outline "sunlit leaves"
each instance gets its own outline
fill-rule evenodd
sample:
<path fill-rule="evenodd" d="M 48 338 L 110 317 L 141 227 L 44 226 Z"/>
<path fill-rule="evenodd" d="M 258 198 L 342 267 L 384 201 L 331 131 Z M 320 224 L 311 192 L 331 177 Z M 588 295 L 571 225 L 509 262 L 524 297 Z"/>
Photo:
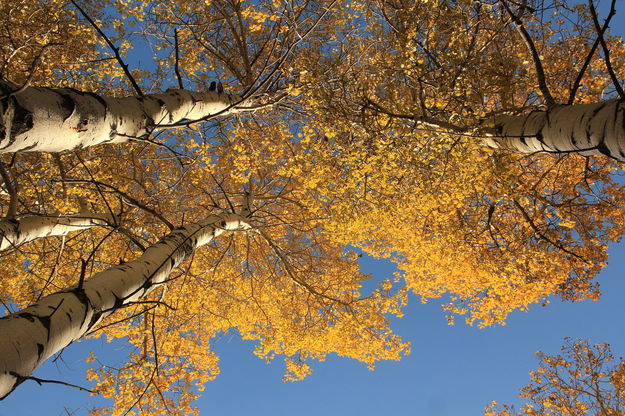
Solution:
<path fill-rule="evenodd" d="M 256 344 L 255 354 L 264 360 L 285 359 L 285 380 L 301 379 L 330 354 L 354 358 L 372 368 L 379 359 L 400 359 L 410 347 L 389 330 L 389 314 L 400 316 L 410 291 L 424 301 L 446 296 L 446 311 L 481 326 L 504 323 L 509 313 L 547 302 L 555 295 L 567 300 L 596 299 L 600 293 L 592 279 L 606 262 L 606 246 L 623 235 L 623 192 L 615 177 L 619 170 L 609 161 L 572 155 L 516 155 L 486 150 L 470 132 L 494 113 L 520 114 L 543 106 L 532 59 L 498 2 L 450 1 L 265 2 L 261 1 L 117 1 L 103 16 L 93 4 L 88 9 L 126 58 L 132 57 L 133 48 L 151 51 L 134 74 L 146 92 L 176 85 L 179 79 L 186 88 L 222 90 L 254 94 L 282 93 L 280 102 L 252 112 L 161 132 L 150 138 L 135 138 L 123 146 L 107 145 L 55 155 L 19 155 L 3 159 L 18 188 L 21 213 L 74 213 L 81 199 L 101 212 L 114 211 L 121 223 L 63 238 L 41 239 L 3 256 L 9 270 L 2 282 L 2 301 L 23 305 L 37 300 L 38 296 L 68 287 L 102 269 L 136 257 L 172 227 L 204 219 L 214 213 L 249 211 L 250 231 L 227 234 L 194 253 L 192 259 L 173 274 L 164 289 L 112 316 L 93 335 L 127 339 L 131 347 L 128 363 L 117 367 L 105 364 L 89 373 L 99 393 L 116 400 L 112 410 L 98 410 L 94 413 L 194 414 L 194 393 L 220 372 L 211 341 L 225 334 L 236 334 Z M 122 94 L 127 82 L 100 38 L 64 2 L 5 4 L 0 9 L 7 22 L 1 43 L 6 77 L 23 83 L 38 53 L 44 51 L 31 82 Z M 566 99 L 577 68 L 585 57 L 593 34 L 584 8 L 562 9 L 544 22 L 531 12 L 523 16 L 546 68 L 548 85 L 557 99 Z M 398 272 L 367 294 L 353 248 L 397 263 Z M 576 102 L 601 99 L 609 89 L 600 60 L 594 59 L 583 82 Z M 616 67 L 622 66 L 622 43 L 610 38 Z M 577 17 L 572 26 L 559 21 L 561 14 Z M 50 19 L 33 19 L 45 9 Z"/>
<path fill-rule="evenodd" d="M 518 416 L 549 415 L 584 416 L 592 414 L 611 415 L 621 415 L 625 409 L 625 385 L 623 377 L 623 362 L 615 363 L 608 344 L 592 345 L 586 341 L 577 341 L 567 340 L 567 344 L 562 349 L 562 354 L 552 356 L 538 352 L 539 365 L 536 370 L 530 372 L 532 382 L 521 390 L 521 397 L 527 401 L 517 412 L 513 406 L 492 404 L 486 410 L 486 416 Z"/>
<path fill-rule="evenodd" d="M 570 300 L 599 297 L 598 287 L 591 280 L 605 262 L 607 243 L 622 235 L 622 191 L 610 176 L 618 170 L 607 160 L 588 160 L 572 155 L 514 155 L 491 153 L 479 147 L 479 137 L 454 132 L 483 123 L 487 114 L 506 112 L 513 114 L 537 108 L 541 101 L 531 56 L 500 4 L 437 1 L 406 4 L 399 2 L 367 2 L 362 19 L 345 22 L 346 34 L 326 54 L 314 49 L 300 59 L 300 78 L 304 85 L 302 102 L 316 122 L 314 136 L 327 142 L 313 158 L 314 169 L 333 180 L 322 193 L 332 195 L 336 232 L 371 255 L 394 258 L 407 284 L 423 301 L 449 294 L 448 311 L 467 316 L 467 322 L 482 325 L 502 323 L 511 311 L 527 309 L 532 303 L 545 303 L 552 294 Z M 536 16 L 528 12 L 522 16 L 538 45 L 540 56 L 545 64 L 549 84 L 558 99 L 565 101 L 578 69 L 587 54 L 593 31 L 584 7 L 562 8 L 553 19 L 539 25 Z M 607 89 L 609 80 L 599 58 L 595 57 L 578 93 L 577 103 L 602 98 L 591 84 L 597 80 Z M 613 39 L 617 66 L 621 56 L 618 39 Z M 559 20 L 561 16 L 578 19 L 572 27 Z M 361 38 L 353 32 L 370 34 Z"/>

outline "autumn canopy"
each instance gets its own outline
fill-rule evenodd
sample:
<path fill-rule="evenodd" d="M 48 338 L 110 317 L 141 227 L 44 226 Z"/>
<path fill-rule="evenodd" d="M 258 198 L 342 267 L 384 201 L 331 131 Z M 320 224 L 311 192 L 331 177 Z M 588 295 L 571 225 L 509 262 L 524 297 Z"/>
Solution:
<path fill-rule="evenodd" d="M 509 313 L 547 302 L 553 295 L 566 300 L 598 299 L 600 291 L 593 279 L 607 261 L 607 244 L 623 235 L 625 192 L 617 179 L 625 154 L 625 97 L 617 75 L 625 73 L 625 45 L 608 31 L 614 8 L 599 16 L 593 3 L 577 5 L 536 1 L 266 0 L 145 0 L 0 0 L 0 173 L 2 178 L 0 234 L 4 275 L 0 282 L 0 298 L 7 313 L 0 321 L 0 398 L 9 394 L 41 364 L 70 343 L 84 337 L 126 338 L 134 348 L 124 366 L 95 366 L 89 374 L 96 393 L 115 399 L 114 408 L 94 410 L 93 414 L 196 414 L 193 401 L 206 382 L 219 374 L 218 360 L 209 343 L 220 334 L 235 333 L 258 344 L 255 353 L 264 360 L 284 359 L 286 380 L 300 380 L 312 371 L 311 364 L 333 353 L 374 366 L 378 360 L 400 360 L 411 348 L 389 328 L 389 315 L 401 316 L 405 302 L 449 297 L 443 313 L 481 327 L 504 324 Z M 394 278 L 368 285 L 357 259 L 363 255 L 389 259 L 398 266 Z M 545 356 L 536 380 L 564 361 Z M 588 355 L 589 345 L 571 345 Z"/>

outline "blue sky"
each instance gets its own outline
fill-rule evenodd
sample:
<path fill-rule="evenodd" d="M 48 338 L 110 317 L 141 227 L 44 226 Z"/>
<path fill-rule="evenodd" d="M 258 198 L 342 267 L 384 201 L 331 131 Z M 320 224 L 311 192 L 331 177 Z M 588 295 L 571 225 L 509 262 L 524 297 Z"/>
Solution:
<path fill-rule="evenodd" d="M 404 319 L 394 321 L 394 328 L 412 343 L 412 355 L 399 362 L 380 363 L 374 371 L 368 371 L 364 365 L 345 359 L 333 358 L 316 366 L 315 372 L 306 380 L 296 383 L 280 383 L 281 367 L 278 362 L 268 366 L 251 355 L 251 345 L 242 344 L 234 338 L 224 338 L 216 344 L 222 359 L 222 374 L 207 389 L 200 402 L 204 414 L 233 415 L 253 414 L 260 415 L 376 415 L 391 412 L 406 415 L 441 416 L 466 416 L 481 415 L 485 405 L 493 399 L 510 403 L 517 401 L 518 389 L 529 381 L 528 371 L 536 366 L 534 353 L 538 350 L 557 354 L 566 336 L 611 343 L 617 356 L 625 351 L 625 324 L 622 318 L 625 313 L 625 281 L 621 274 L 625 264 L 625 245 L 621 244 L 612 248 L 612 262 L 599 279 L 605 291 L 603 298 L 597 302 L 568 303 L 556 302 L 547 307 L 538 307 L 527 313 L 515 313 L 504 327 L 479 329 L 460 324 L 448 326 L 438 303 L 421 304 L 414 299 Z M 374 273 L 389 273 L 384 263 L 367 262 L 366 268 Z"/>
<path fill-rule="evenodd" d="M 298 415 L 378 415 L 391 411 L 398 414 L 421 416 L 476 416 L 482 414 L 484 406 L 492 400 L 509 403 L 518 403 L 518 389 L 529 381 L 528 371 L 536 367 L 535 351 L 557 354 L 566 336 L 610 343 L 616 356 L 625 355 L 625 280 L 622 272 L 625 268 L 625 243 L 611 247 L 609 265 L 598 278 L 603 290 L 602 299 L 596 302 L 563 303 L 555 300 L 548 306 L 512 314 L 506 326 L 481 329 L 460 324 L 448 327 L 438 301 L 423 305 L 413 298 L 404 318 L 393 320 L 395 330 L 412 343 L 412 354 L 399 362 L 382 362 L 372 372 L 356 361 L 334 357 L 314 366 L 314 373 L 304 381 L 284 384 L 281 380 L 284 368 L 281 359 L 268 365 L 252 354 L 253 342 L 243 342 L 234 335 L 226 335 L 215 341 L 215 347 L 221 358 L 221 373 L 214 382 L 210 382 L 198 403 L 202 415 L 234 416 L 252 414 L 261 416 Z M 30 381 L 25 383 L 0 404 L 0 416 L 51 416 L 71 414 L 84 415 L 89 407 L 107 402 L 70 388 L 48 384 L 40 386 Z M 40 378 L 52 378 L 88 385 L 83 377 L 84 359 L 92 349 L 112 360 L 123 357 L 123 346 L 95 340 L 70 346 L 63 355 L 63 362 L 47 363 L 35 373 Z M 389 263 L 365 259 L 363 267 L 376 275 L 387 275 L 393 271 Z"/>
<path fill-rule="evenodd" d="M 549 354 L 558 353 L 566 337 L 587 339 L 594 343 L 609 342 L 616 356 L 625 355 L 625 243 L 611 246 L 609 266 L 598 277 L 604 296 L 597 302 L 564 303 L 556 300 L 546 307 L 537 306 L 526 312 L 513 313 L 506 326 L 480 329 L 462 324 L 459 318 L 457 326 L 448 326 L 438 301 L 423 305 L 412 297 L 405 318 L 393 320 L 394 330 L 412 343 L 412 354 L 399 362 L 382 362 L 371 372 L 363 364 L 334 356 L 314 366 L 314 373 L 304 381 L 284 384 L 281 380 L 284 369 L 281 359 L 268 364 L 251 354 L 254 346 L 251 342 L 243 342 L 234 335 L 226 335 L 215 341 L 214 346 L 221 358 L 221 373 L 214 382 L 210 382 L 198 403 L 202 415 L 228 416 L 253 414 L 259 416 L 300 415 L 377 415 L 391 412 L 404 415 L 425 416 L 479 416 L 491 400 L 519 404 L 518 389 L 529 381 L 528 372 L 536 367 L 535 351 L 541 350 Z M 21 386 L 0 404 L 0 416 L 31 416 L 84 415 L 91 406 L 107 404 L 100 399 L 67 387 L 48 384 L 40 386 L 30 380 Z M 56 363 L 48 362 L 34 374 L 38 377 L 62 380 L 88 386 L 84 378 L 85 358 L 91 349 L 112 360 L 124 357 L 123 345 L 93 340 L 70 346 Z M 381 278 L 391 275 L 394 268 L 387 262 L 363 259 L 363 270 Z M 615 27 L 615 33 L 624 34 L 624 24 Z M 623 20 L 623 10 L 614 20 Z"/>

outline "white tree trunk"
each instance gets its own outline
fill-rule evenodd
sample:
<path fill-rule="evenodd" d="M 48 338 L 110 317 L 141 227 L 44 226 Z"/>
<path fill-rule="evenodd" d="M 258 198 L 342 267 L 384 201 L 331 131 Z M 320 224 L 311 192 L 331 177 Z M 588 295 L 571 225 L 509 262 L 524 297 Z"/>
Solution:
<path fill-rule="evenodd" d="M 584 155 L 606 155 L 620 161 L 625 161 L 625 103 L 618 100 L 611 100 L 598 103 L 573 105 L 561 105 L 547 111 L 536 111 L 524 116 L 511 116 L 505 115 L 495 117 L 492 132 L 484 141 L 487 146 L 496 149 L 503 149 L 523 153 L 547 152 L 554 153 L 578 153 Z"/>
<path fill-rule="evenodd" d="M 29 241 L 49 236 L 65 235 L 76 230 L 105 225 L 111 222 L 113 216 L 105 214 L 97 214 L 86 212 L 81 212 L 80 214 L 69 216 L 29 216 L 18 219 L 0 219 L 0 250 L 14 247 Z"/>
<path fill-rule="evenodd" d="M 81 287 L 76 286 L 44 297 L 36 304 L 0 319 L 0 399 L 6 396 L 48 358 L 85 334 L 103 319 L 124 306 L 141 299 L 165 281 L 172 270 L 184 261 L 198 247 L 207 243 L 225 231 L 249 228 L 238 215 L 212 216 L 204 221 L 179 228 L 149 248 L 136 260 L 113 267 L 97 274 L 83 282 Z"/>
<path fill-rule="evenodd" d="M 196 92 L 184 90 L 170 90 L 164 93 L 147 95 L 143 97 L 127 97 L 117 98 L 79 91 L 67 88 L 58 89 L 35 87 L 28 87 L 22 91 L 10 94 L 18 89 L 15 85 L 0 80 L 0 107 L 0 153 L 27 151 L 57 152 L 104 143 L 113 143 L 124 142 L 133 138 L 145 138 L 156 129 L 169 127 L 173 124 L 188 120 L 198 120 L 218 113 L 227 114 L 250 109 L 241 105 L 233 107 L 239 97 L 216 91 Z"/>

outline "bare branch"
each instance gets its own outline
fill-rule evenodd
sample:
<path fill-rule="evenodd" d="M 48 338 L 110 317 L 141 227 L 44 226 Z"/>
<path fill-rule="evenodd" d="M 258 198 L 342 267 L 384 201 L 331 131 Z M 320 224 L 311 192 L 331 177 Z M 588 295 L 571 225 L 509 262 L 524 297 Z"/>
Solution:
<path fill-rule="evenodd" d="M 144 95 L 128 68 L 128 66 L 123 60 L 119 52 L 119 48 L 114 45 L 106 35 L 89 15 L 79 6 L 75 0 L 70 0 L 73 5 L 77 8 L 82 15 L 94 28 L 98 33 L 105 41 L 114 53 L 117 60 L 134 89 L 138 97 L 142 97 Z"/>
<path fill-rule="evenodd" d="M 553 240 L 544 234 L 538 227 L 529 215 L 517 200 L 515 198 L 514 204 L 520 211 L 525 220 L 526 220 L 537 235 L 555 247 L 564 252 L 586 263 L 591 263 L 583 257 L 569 250 L 561 243 Z"/>
<path fill-rule="evenodd" d="M 174 68 L 178 83 L 178 87 L 181 89 L 185 89 L 183 83 L 179 69 L 179 52 L 178 33 L 176 28 L 174 31 L 174 38 L 175 60 L 175 64 Z"/>
<path fill-rule="evenodd" d="M 72 179 L 68 178 L 63 181 L 70 184 L 91 184 L 97 187 L 95 188 L 102 187 L 107 188 L 114 192 L 122 198 L 122 200 L 130 205 L 145 211 L 152 215 L 161 221 L 171 230 L 172 230 L 176 227 L 163 216 L 154 210 L 112 185 L 108 184 L 92 179 Z"/>
<path fill-rule="evenodd" d="M 36 382 L 40 385 L 44 383 L 49 383 L 60 384 L 66 386 L 75 388 L 85 392 L 94 393 L 92 390 L 73 384 L 57 380 L 42 379 L 32 376 L 22 376 L 15 373 L 11 373 L 11 375 L 22 381 L 28 380 L 32 380 Z"/>
<path fill-rule="evenodd" d="M 606 65 L 608 71 L 612 80 L 614 86 L 619 95 L 620 99 L 625 99 L 625 93 L 615 73 L 611 64 L 609 50 L 602 32 L 601 27 L 598 20 L 597 13 L 592 0 L 589 0 L 589 6 L 595 27 L 598 34 L 598 38 L 602 47 L 604 54 L 604 58 Z M 614 6 L 614 0 L 613 0 L 612 5 L 612 9 Z"/>
<path fill-rule="evenodd" d="M 363 108 L 367 109 L 368 108 L 380 113 L 382 113 L 390 117 L 395 118 L 410 120 L 414 121 L 416 125 L 421 125 L 437 129 L 441 129 L 448 130 L 455 133 L 466 133 L 467 129 L 463 127 L 444 121 L 434 119 L 430 117 L 419 115 L 399 114 L 386 109 L 370 99 L 366 99 L 366 103 L 364 104 Z"/>
<path fill-rule="evenodd" d="M 214 174 L 211 173 L 210 175 L 224 196 L 230 208 L 232 213 L 236 213 L 236 209 L 235 208 L 222 185 L 223 180 L 222 183 L 218 181 Z"/>
<path fill-rule="evenodd" d="M 501 0 L 501 3 L 512 20 L 529 50 L 535 67 L 539 88 L 546 102 L 547 107 L 551 108 L 556 105 L 556 103 L 547 85 L 546 77 L 540 56 L 532 39 L 531 36 L 526 29 L 521 19 L 516 15 L 515 15 L 507 4 L 505 0 Z"/>
<path fill-rule="evenodd" d="M 29 73 L 28 77 L 22 85 L 16 89 L 1 97 L 0 99 L 5 99 L 12 96 L 16 95 L 22 92 L 29 87 L 35 72 L 37 66 L 42 56 L 47 48 L 53 46 L 60 46 L 60 43 L 49 43 L 42 46 L 42 48 L 38 54 L 33 60 L 28 71 Z"/>
<path fill-rule="evenodd" d="M 97 327 L 84 335 L 87 337 L 93 335 L 97 332 L 106 328 L 106 327 L 110 327 L 123 322 L 128 321 L 140 316 L 153 309 L 159 306 L 158 304 L 152 304 L 150 307 L 140 311 L 121 319 L 103 324 Z"/>
<path fill-rule="evenodd" d="M 57 256 L 51 271 L 44 285 L 38 295 L 36 301 L 39 301 L 45 292 L 48 286 L 51 284 L 55 277 L 57 271 L 60 264 L 60 260 L 64 250 L 65 246 L 66 240 L 65 236 L 62 237 L 61 245 L 57 252 Z"/>
<path fill-rule="evenodd" d="M 103 201 L 106 206 L 113 221 L 113 225 L 117 226 L 119 222 L 117 216 L 113 211 L 108 201 L 104 196 L 99 186 L 96 184 L 96 189 Z M 93 182 L 95 179 L 91 171 L 87 165 L 82 159 L 78 153 L 79 152 L 74 152 L 76 157 L 87 172 Z"/>
<path fill-rule="evenodd" d="M 3 180 L 10 199 L 9 204 L 8 210 L 5 218 L 10 219 L 14 219 L 16 214 L 17 206 L 17 191 L 16 187 L 11 180 L 5 167 L 4 163 L 0 162 L 0 174 Z"/>
<path fill-rule="evenodd" d="M 282 250 L 267 234 L 261 230 L 257 231 L 263 238 L 281 261 L 287 274 L 296 285 L 306 290 L 310 293 L 314 295 L 340 304 L 344 306 L 349 306 L 349 303 L 325 294 L 318 291 L 309 284 L 297 277 L 291 267 L 286 257 L 283 255 Z"/>
<path fill-rule="evenodd" d="M 611 8 L 602 28 L 598 31 L 598 35 L 589 52 L 587 57 L 582 66 L 577 76 L 571 89 L 568 101 L 569 105 L 573 104 L 576 93 L 579 87 L 586 70 L 589 65 L 594 54 L 600 42 L 600 39 L 603 35 L 607 29 L 611 20 L 615 13 L 615 1 L 617 0 L 612 0 L 611 4 Z"/>

